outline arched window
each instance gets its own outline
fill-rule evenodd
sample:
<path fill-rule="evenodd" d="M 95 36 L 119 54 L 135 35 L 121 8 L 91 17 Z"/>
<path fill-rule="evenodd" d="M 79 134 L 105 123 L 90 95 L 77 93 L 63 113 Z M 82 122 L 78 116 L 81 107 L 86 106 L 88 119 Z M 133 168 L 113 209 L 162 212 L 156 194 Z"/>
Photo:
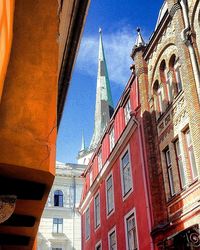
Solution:
<path fill-rule="evenodd" d="M 162 102 L 162 108 L 161 112 L 164 112 L 164 110 L 167 106 L 169 99 L 167 98 L 168 94 L 167 85 L 167 76 L 168 78 L 166 64 L 165 60 L 162 60 L 161 64 L 160 65 L 160 77 L 161 83 L 160 87 L 163 87 L 161 88 Z"/>
<path fill-rule="evenodd" d="M 54 193 L 54 206 L 56 206 L 63 207 L 63 192 L 60 190 L 56 190 Z"/>
<path fill-rule="evenodd" d="M 173 96 L 172 97 L 176 96 L 181 90 L 182 92 L 182 83 L 180 73 L 180 66 L 181 66 L 178 59 L 177 59 L 175 54 L 173 54 L 170 59 L 169 62 L 169 66 L 171 74 L 171 78 L 172 92 Z"/>
<path fill-rule="evenodd" d="M 154 102 L 156 113 L 157 118 L 159 118 L 160 114 L 162 114 L 164 110 L 163 101 L 163 92 L 162 94 L 163 90 L 162 87 L 159 83 L 157 79 L 154 83 L 153 88 L 154 98 Z"/>

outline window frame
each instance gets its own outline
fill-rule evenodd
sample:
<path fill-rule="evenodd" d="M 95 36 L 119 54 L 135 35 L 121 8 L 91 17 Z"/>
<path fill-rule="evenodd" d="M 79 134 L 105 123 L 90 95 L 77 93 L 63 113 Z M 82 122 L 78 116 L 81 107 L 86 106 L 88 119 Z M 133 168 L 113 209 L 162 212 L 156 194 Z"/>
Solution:
<path fill-rule="evenodd" d="M 100 201 L 100 192 L 98 191 L 94 197 L 94 225 L 96 231 L 101 225 L 101 216 Z M 97 215 L 96 202 L 96 198 L 99 197 L 99 215 L 98 213 L 99 217 L 99 224 L 97 224 L 98 220 L 97 222 Z"/>
<path fill-rule="evenodd" d="M 64 198 L 63 191 L 59 189 L 56 189 L 53 194 L 54 194 L 54 207 L 63 207 L 64 203 Z M 55 193 L 58 192 L 58 194 Z"/>
<path fill-rule="evenodd" d="M 124 217 L 125 232 L 126 244 L 126 249 L 129 250 L 129 246 L 128 233 L 128 226 L 127 224 L 129 223 L 127 223 L 130 218 L 134 217 L 135 227 L 136 236 L 135 240 L 136 238 L 136 243 L 137 245 L 135 249 L 133 250 L 137 250 L 141 249 L 139 247 L 138 232 L 137 223 L 136 210 L 134 207 L 132 210 L 127 213 Z"/>
<path fill-rule="evenodd" d="M 89 180 L 90 188 L 92 186 L 93 180 L 93 174 L 92 167 L 89 172 Z"/>
<path fill-rule="evenodd" d="M 186 144 L 187 152 L 190 168 L 192 180 L 195 181 L 197 178 L 198 180 L 198 170 L 196 165 L 196 161 L 195 157 L 194 152 L 192 141 L 190 130 L 190 128 L 187 128 L 184 133 L 185 134 Z M 194 171 L 196 171 L 197 176 L 194 176 Z M 194 160 L 194 166 L 193 164 L 192 157 Z M 189 138 L 188 136 L 189 134 Z"/>
<path fill-rule="evenodd" d="M 111 237 L 110 237 L 114 232 L 115 236 L 115 244 L 116 248 L 115 249 L 117 250 L 118 249 L 117 246 L 117 235 L 116 226 L 114 226 L 110 231 L 109 229 L 108 236 L 108 249 L 111 250 L 111 243 L 110 245 L 111 241 Z"/>
<path fill-rule="evenodd" d="M 168 179 L 170 194 L 171 197 L 173 197 L 176 193 L 174 182 L 173 170 L 171 157 L 171 153 L 169 147 L 168 147 L 164 150 L 165 162 L 166 169 L 167 171 Z M 169 154 L 166 153 L 170 152 L 169 153 Z M 170 158 L 170 163 L 169 161 Z M 169 155 L 169 159 L 168 157 Z"/>
<path fill-rule="evenodd" d="M 174 72 L 176 81 L 177 93 L 178 95 L 183 89 L 181 74 L 181 70 L 180 72 L 181 64 L 179 63 L 179 59 L 176 59 L 176 61 L 174 65 Z"/>
<path fill-rule="evenodd" d="M 97 156 L 98 172 L 99 171 L 100 172 L 103 167 L 102 156 L 102 150 L 100 150 Z"/>
<path fill-rule="evenodd" d="M 57 234 L 62 234 L 63 233 L 63 218 L 53 218 L 53 223 L 52 233 Z M 61 231 L 58 229 L 60 228 L 59 225 L 62 225 L 61 227 Z M 62 223 L 59 223 L 59 221 L 60 219 Z M 56 230 L 53 229 L 56 227 Z M 56 220 L 57 223 L 54 222 Z"/>
<path fill-rule="evenodd" d="M 105 185 L 106 199 L 106 212 L 107 218 L 112 214 L 114 213 L 115 209 L 115 203 L 114 188 L 114 183 L 113 176 L 113 172 L 111 171 L 107 177 L 105 181 Z M 113 207 L 109 212 L 108 207 L 108 194 L 107 183 L 110 178 L 111 178 L 112 182 L 112 189 L 113 203 Z"/>
<path fill-rule="evenodd" d="M 95 250 L 98 250 L 99 245 L 101 248 L 100 250 L 102 250 L 102 241 L 101 240 L 99 241 L 95 244 Z"/>
<path fill-rule="evenodd" d="M 110 129 L 109 136 L 109 140 L 110 152 L 111 152 L 115 145 L 115 135 L 114 126 Z"/>
<path fill-rule="evenodd" d="M 129 143 L 121 154 L 120 159 L 120 168 L 121 182 L 121 186 L 123 201 L 133 192 L 133 182 L 132 167 L 130 153 L 130 146 Z M 128 154 L 129 163 L 130 169 L 130 188 L 125 194 L 124 185 L 125 187 L 124 183 L 124 179 L 123 170 L 124 169 L 122 165 L 122 160 L 126 154 L 127 152 Z"/>
<path fill-rule="evenodd" d="M 126 102 L 123 109 L 124 109 L 124 114 L 125 124 L 126 126 L 131 118 L 131 109 L 132 111 L 131 106 L 130 97 L 129 97 Z M 130 108 L 127 108 L 128 107 Z"/>
<path fill-rule="evenodd" d="M 185 188 L 187 184 L 187 180 L 184 169 L 185 167 L 184 168 L 183 156 L 183 152 L 182 152 L 179 138 L 177 138 L 174 142 L 174 146 L 176 157 L 176 162 L 178 167 L 179 179 L 181 189 L 184 189 Z M 185 182 L 185 184 L 182 183 Z"/>

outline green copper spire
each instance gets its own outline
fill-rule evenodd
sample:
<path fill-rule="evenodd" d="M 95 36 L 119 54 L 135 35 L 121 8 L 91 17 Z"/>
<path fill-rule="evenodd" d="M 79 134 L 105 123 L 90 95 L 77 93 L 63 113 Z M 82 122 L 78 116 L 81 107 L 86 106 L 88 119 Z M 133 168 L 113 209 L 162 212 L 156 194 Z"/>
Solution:
<path fill-rule="evenodd" d="M 97 85 L 96 96 L 95 117 L 95 122 L 94 131 L 92 139 L 90 146 L 90 149 L 95 148 L 104 130 L 114 111 L 112 98 L 109 79 L 104 51 L 102 37 L 102 31 L 103 30 L 99 29 L 100 36 L 99 41 L 99 47 L 98 66 Z"/>

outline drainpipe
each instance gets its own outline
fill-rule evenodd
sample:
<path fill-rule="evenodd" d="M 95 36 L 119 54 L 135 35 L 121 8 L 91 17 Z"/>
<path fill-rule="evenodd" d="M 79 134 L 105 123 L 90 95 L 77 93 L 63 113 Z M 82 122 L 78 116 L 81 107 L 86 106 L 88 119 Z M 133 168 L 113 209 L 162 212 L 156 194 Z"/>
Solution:
<path fill-rule="evenodd" d="M 188 48 L 194 73 L 194 77 L 196 82 L 197 91 L 199 100 L 200 102 L 200 74 L 197 60 L 194 48 L 192 44 L 191 37 L 191 28 L 189 19 L 188 14 L 187 4 L 187 0 L 180 0 L 180 3 L 182 8 L 183 16 L 185 27 L 182 31 L 181 34 L 181 38 Z"/>
<path fill-rule="evenodd" d="M 145 197 L 146 203 L 147 215 L 149 228 L 149 232 L 151 232 L 152 226 L 152 214 L 150 202 L 149 188 L 147 187 L 148 179 L 146 170 L 146 166 L 144 158 L 146 159 L 146 157 L 143 140 L 142 134 L 142 130 L 141 125 L 136 118 L 134 114 L 133 114 L 132 118 L 137 125 L 139 137 L 140 156 L 142 163 L 143 183 L 144 181 Z M 150 237 L 151 250 L 155 249 L 154 248 L 152 238 Z"/>

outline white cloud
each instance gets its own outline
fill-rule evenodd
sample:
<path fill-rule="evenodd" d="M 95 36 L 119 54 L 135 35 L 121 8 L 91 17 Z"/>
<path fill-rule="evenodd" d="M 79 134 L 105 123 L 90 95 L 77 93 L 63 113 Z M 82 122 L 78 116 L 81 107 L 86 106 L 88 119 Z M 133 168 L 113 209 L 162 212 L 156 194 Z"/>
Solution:
<path fill-rule="evenodd" d="M 114 82 L 118 84 L 126 84 L 130 75 L 130 65 L 132 64 L 132 60 L 130 57 L 131 52 L 135 41 L 134 32 L 129 29 L 121 29 L 120 31 L 116 31 L 115 33 L 103 34 L 103 41 L 109 77 L 110 81 Z M 98 49 L 99 43 L 99 39 L 98 34 L 95 36 L 87 36 L 83 38 L 80 48 L 79 53 L 77 60 L 77 69 L 84 74 L 88 74 L 95 77 L 97 76 Z"/>

